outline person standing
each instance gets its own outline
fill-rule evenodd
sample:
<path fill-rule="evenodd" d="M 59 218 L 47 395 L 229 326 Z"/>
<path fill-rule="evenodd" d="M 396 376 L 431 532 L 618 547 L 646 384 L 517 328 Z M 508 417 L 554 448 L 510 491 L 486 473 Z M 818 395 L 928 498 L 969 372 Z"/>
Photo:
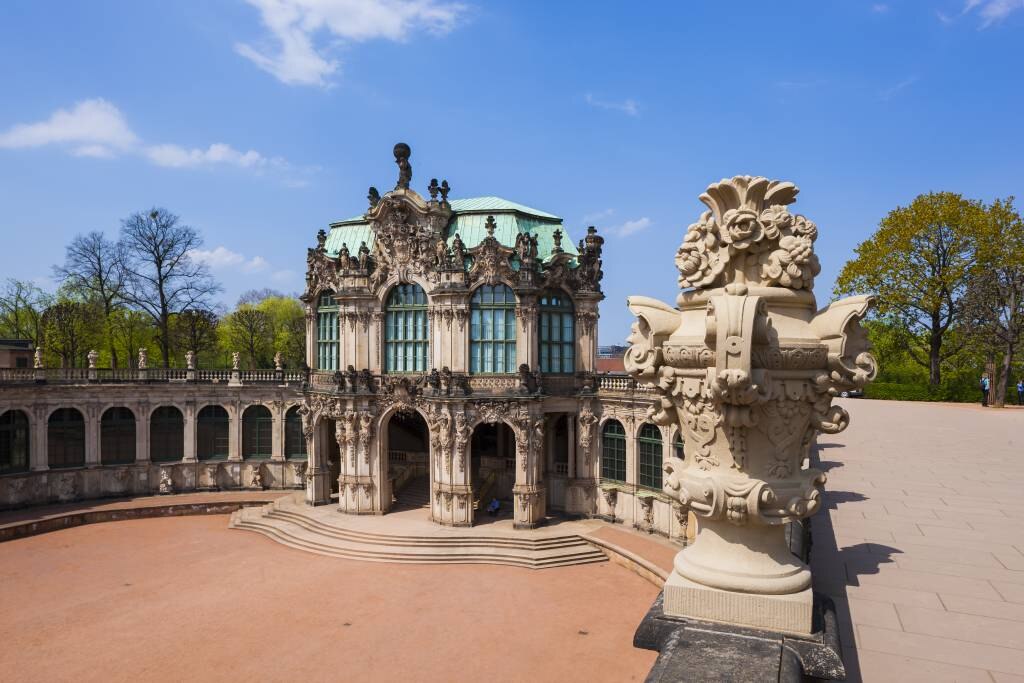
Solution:
<path fill-rule="evenodd" d="M 987 407 L 990 388 L 990 380 L 987 372 L 982 375 L 980 383 L 982 394 L 982 400 L 981 404 L 983 407 Z"/>
<path fill-rule="evenodd" d="M 1018 398 L 1018 405 L 1024 405 L 1024 378 L 1018 380 L 1016 386 Z"/>

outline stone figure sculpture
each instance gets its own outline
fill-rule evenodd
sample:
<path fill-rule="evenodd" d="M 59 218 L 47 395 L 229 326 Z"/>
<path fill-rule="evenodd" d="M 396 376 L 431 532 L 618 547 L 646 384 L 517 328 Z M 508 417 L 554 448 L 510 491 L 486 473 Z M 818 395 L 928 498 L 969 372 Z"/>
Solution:
<path fill-rule="evenodd" d="M 739 176 L 712 184 L 699 198 L 708 208 L 688 230 L 675 258 L 681 289 L 674 308 L 648 297 L 630 297 L 627 304 L 636 317 L 625 358 L 626 370 L 639 381 L 653 387 L 658 397 L 650 415 L 660 425 L 677 424 L 684 439 L 686 459 L 668 458 L 664 465 L 664 492 L 700 518 L 696 540 L 677 555 L 664 591 L 664 613 L 795 633 L 810 633 L 813 618 L 810 569 L 788 549 L 784 525 L 816 513 L 820 507 L 824 472 L 802 465 L 819 432 L 836 433 L 848 426 L 848 413 L 831 402 L 840 391 L 862 387 L 876 376 L 877 368 L 861 321 L 874 300 L 866 295 L 836 301 L 819 311 L 811 290 L 820 266 L 812 248 L 818 231 L 814 222 L 787 210 L 799 191 L 795 185 L 761 177 Z"/>
<path fill-rule="evenodd" d="M 275 352 L 273 359 L 274 362 L 275 370 L 279 371 L 283 370 L 283 365 L 282 356 L 280 352 Z"/>
<path fill-rule="evenodd" d="M 43 360 L 42 355 L 42 347 L 36 347 L 34 354 L 33 360 L 34 366 L 33 364 L 34 369 L 40 369 L 44 368 Z"/>
<path fill-rule="evenodd" d="M 232 359 L 232 370 L 237 371 L 239 370 L 240 360 L 240 355 L 237 351 L 231 353 Z"/>
<path fill-rule="evenodd" d="M 87 356 L 88 365 L 88 369 L 96 369 L 99 356 L 99 353 L 95 350 L 90 350 Z"/>
<path fill-rule="evenodd" d="M 396 189 L 409 189 L 412 177 L 412 168 L 409 162 L 409 158 L 411 154 L 411 149 L 408 144 L 399 142 L 394 147 L 394 154 L 396 163 L 399 168 L 399 177 L 396 185 Z"/>
<path fill-rule="evenodd" d="M 148 363 L 148 350 L 145 348 L 140 348 L 138 352 L 138 364 L 137 366 L 139 370 L 143 370 L 147 369 Z"/>
<path fill-rule="evenodd" d="M 190 350 L 185 353 L 186 365 L 187 370 L 195 370 L 195 353 Z"/>

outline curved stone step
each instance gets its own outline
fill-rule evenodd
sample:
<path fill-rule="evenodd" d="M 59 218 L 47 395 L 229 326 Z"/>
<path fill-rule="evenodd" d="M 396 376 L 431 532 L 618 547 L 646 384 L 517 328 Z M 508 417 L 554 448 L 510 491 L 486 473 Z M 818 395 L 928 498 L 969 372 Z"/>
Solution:
<path fill-rule="evenodd" d="M 383 542 L 380 538 L 389 538 L 379 534 L 369 534 L 373 539 L 360 538 L 361 532 L 356 532 L 343 536 L 322 533 L 323 524 L 310 524 L 310 519 L 295 515 L 272 515 L 274 506 L 270 505 L 261 508 L 251 508 L 231 514 L 230 527 L 259 533 L 287 546 L 318 554 L 364 561 L 423 564 L 451 563 L 462 564 L 490 564 L 514 566 L 536 569 L 608 561 L 605 554 L 578 536 L 559 537 L 573 542 L 554 547 L 537 547 L 513 546 L 488 543 L 493 540 L 509 540 L 495 537 L 461 537 L 461 542 L 451 543 L 452 538 L 433 539 L 415 538 L 419 543 L 407 544 L 399 540 L 407 537 L 389 537 L 390 542 Z M 446 542 L 431 544 L 430 540 L 442 540 Z"/>

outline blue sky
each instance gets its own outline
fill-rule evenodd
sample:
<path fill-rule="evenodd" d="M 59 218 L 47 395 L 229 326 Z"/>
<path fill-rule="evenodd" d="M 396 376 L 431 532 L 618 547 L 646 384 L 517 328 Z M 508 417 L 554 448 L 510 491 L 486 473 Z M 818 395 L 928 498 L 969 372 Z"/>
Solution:
<path fill-rule="evenodd" d="M 203 232 L 207 260 L 225 287 L 225 303 L 252 286 L 300 291 L 306 249 L 327 222 L 363 212 L 367 187 L 392 188 L 396 174 L 390 147 L 401 139 L 413 147 L 414 187 L 423 192 L 431 177 L 448 178 L 454 197 L 497 195 L 563 216 L 574 240 L 593 222 L 606 236 L 605 293 L 600 326 L 601 344 L 620 343 L 628 333 L 627 294 L 675 298 L 674 250 L 703 207 L 696 197 L 711 181 L 742 173 L 795 181 L 802 189 L 796 208 L 820 225 L 818 299 L 827 299 L 837 271 L 888 210 L 923 192 L 946 189 L 984 200 L 1023 192 L 1024 0 L 912 0 L 883 2 L 448 2 L 444 0 L 219 0 L 189 3 L 4 1 L 0 13 L 0 276 L 44 281 L 74 234 L 99 228 L 115 235 L 121 217 L 155 205 L 166 207 Z"/>

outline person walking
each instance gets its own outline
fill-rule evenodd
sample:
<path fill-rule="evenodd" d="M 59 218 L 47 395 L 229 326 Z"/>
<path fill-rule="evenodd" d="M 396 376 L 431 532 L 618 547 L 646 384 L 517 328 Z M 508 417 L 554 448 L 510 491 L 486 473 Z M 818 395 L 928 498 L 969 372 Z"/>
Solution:
<path fill-rule="evenodd" d="M 1018 398 L 1018 405 L 1024 405 L 1024 378 L 1018 380 L 1016 386 Z"/>
<path fill-rule="evenodd" d="M 987 408 L 990 389 L 990 381 L 988 373 L 983 373 L 980 383 L 980 387 L 982 392 L 982 398 L 981 405 Z"/>

